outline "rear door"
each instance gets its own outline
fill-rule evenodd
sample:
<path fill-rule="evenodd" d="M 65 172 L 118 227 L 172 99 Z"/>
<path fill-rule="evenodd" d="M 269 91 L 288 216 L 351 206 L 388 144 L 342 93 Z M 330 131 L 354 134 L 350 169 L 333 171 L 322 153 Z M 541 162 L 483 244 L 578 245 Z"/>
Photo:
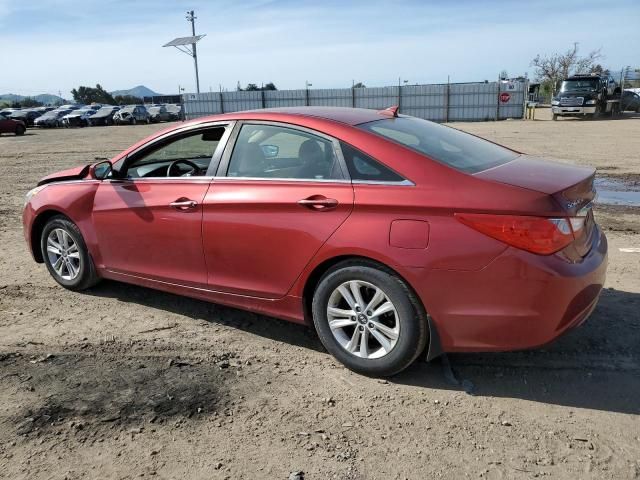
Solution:
<path fill-rule="evenodd" d="M 203 241 L 210 288 L 224 292 L 269 298 L 280 298 L 286 294 L 311 258 L 338 227 L 345 221 L 352 211 L 354 193 L 336 140 L 310 130 L 269 122 L 245 122 L 238 124 L 225 153 L 219 172 L 205 197 L 203 215 Z"/>

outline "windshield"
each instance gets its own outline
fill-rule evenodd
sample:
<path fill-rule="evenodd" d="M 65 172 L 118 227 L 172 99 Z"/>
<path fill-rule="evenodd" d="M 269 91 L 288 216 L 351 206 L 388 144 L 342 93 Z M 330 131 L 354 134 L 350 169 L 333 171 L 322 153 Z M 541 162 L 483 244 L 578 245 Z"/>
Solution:
<path fill-rule="evenodd" d="M 456 129 L 413 117 L 396 117 L 362 124 L 357 126 L 426 155 L 434 160 L 466 173 L 474 173 L 506 163 L 516 158 L 518 153 L 480 138 L 463 132 Z"/>
<path fill-rule="evenodd" d="M 574 80 L 567 80 L 563 81 L 561 87 L 560 92 L 565 92 L 588 91 L 596 91 L 598 87 L 599 79 L 576 79 Z"/>

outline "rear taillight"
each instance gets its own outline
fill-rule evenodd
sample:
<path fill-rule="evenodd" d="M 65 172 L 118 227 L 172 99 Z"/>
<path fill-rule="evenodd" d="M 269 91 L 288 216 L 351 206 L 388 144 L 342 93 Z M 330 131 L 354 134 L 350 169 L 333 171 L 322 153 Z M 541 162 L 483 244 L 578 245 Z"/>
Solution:
<path fill-rule="evenodd" d="M 560 218 L 550 218 L 526 216 L 486 214 L 456 213 L 455 217 L 464 224 L 478 231 L 510 245 L 530 252 L 542 255 L 550 255 L 563 249 L 576 239 L 582 232 L 584 225 L 584 217 Z"/>

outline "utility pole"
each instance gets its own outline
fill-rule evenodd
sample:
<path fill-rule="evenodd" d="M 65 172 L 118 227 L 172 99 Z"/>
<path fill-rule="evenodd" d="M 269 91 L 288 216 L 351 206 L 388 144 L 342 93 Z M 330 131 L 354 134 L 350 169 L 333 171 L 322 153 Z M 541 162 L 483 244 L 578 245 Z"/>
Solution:
<path fill-rule="evenodd" d="M 196 81 L 196 92 L 200 93 L 199 77 L 197 56 L 197 52 L 196 41 L 192 45 L 192 54 L 194 61 Z M 195 27 L 195 21 L 196 17 L 193 10 L 187 12 L 186 19 L 191 22 L 192 32 L 192 36 L 196 38 Z"/>
<path fill-rule="evenodd" d="M 186 19 L 191 22 L 192 32 L 193 35 L 188 37 L 179 37 L 162 46 L 165 47 L 174 47 L 184 53 L 192 57 L 194 61 L 196 84 L 196 91 L 199 95 L 200 90 L 197 54 L 197 49 L 196 45 L 206 34 L 198 35 L 195 34 L 195 14 L 193 10 L 187 12 Z"/>

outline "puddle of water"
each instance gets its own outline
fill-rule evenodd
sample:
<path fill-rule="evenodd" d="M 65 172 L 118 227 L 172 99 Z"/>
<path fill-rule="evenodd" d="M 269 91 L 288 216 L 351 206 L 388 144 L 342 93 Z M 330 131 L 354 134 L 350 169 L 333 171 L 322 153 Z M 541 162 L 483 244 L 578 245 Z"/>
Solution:
<path fill-rule="evenodd" d="M 596 203 L 610 205 L 635 206 L 640 207 L 640 185 L 634 185 L 618 180 L 610 178 L 597 177 L 594 183 L 597 193 Z"/>

